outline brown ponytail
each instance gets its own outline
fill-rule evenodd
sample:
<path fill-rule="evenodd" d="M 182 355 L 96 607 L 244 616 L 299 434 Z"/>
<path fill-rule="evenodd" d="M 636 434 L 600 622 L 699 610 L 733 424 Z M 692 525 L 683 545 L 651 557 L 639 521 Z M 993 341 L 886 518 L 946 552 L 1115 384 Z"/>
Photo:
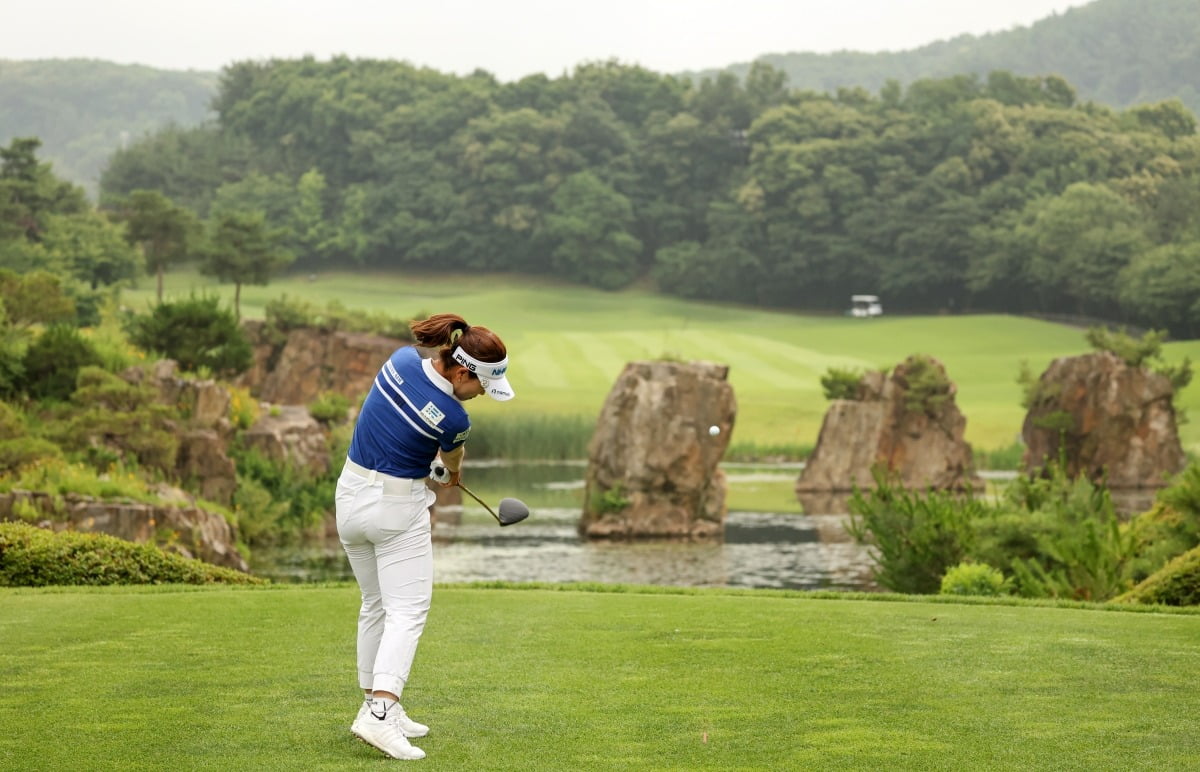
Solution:
<path fill-rule="evenodd" d="M 453 349 L 459 345 L 467 354 L 483 362 L 500 362 L 507 357 L 506 347 L 499 337 L 486 327 L 469 325 L 462 317 L 455 314 L 445 313 L 432 315 L 427 320 L 410 322 L 410 328 L 418 345 L 429 347 L 437 347 L 441 349 L 438 353 L 444 368 L 461 367 L 453 358 Z"/>

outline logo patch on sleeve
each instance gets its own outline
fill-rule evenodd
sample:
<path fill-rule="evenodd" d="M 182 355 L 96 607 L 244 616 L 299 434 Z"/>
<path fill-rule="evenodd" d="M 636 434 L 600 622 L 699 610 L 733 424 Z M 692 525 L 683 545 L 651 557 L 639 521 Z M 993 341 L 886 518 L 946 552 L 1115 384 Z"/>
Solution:
<path fill-rule="evenodd" d="M 466 440 L 470 432 L 469 426 L 467 429 L 457 434 L 454 439 L 454 443 L 460 443 Z"/>
<path fill-rule="evenodd" d="M 444 413 L 430 401 L 420 410 L 420 414 L 425 421 L 430 425 L 436 427 L 445 417 Z"/>

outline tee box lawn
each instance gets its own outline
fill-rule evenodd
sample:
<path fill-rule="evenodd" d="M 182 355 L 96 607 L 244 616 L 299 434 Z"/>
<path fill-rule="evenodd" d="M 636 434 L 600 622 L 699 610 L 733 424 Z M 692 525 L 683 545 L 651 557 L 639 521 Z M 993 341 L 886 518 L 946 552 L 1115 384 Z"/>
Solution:
<path fill-rule="evenodd" d="M 432 729 L 414 744 L 428 752 L 421 769 L 562 770 L 613 769 L 1009 769 L 1200 769 L 1198 666 L 1200 662 L 1200 614 L 1138 613 L 1059 604 L 938 602 L 937 598 L 821 596 L 787 592 L 578 587 L 542 588 L 439 586 L 403 702 L 409 714 Z M 247 589 L 118 588 L 0 591 L 0 769 L 229 769 L 377 769 L 389 762 L 347 731 L 361 700 L 355 681 L 356 587 L 335 585 Z"/>
<path fill-rule="evenodd" d="M 1007 448 L 1018 439 L 1024 415 L 1017 378 L 1023 361 L 1036 377 L 1056 358 L 1089 352 L 1083 330 L 1021 317 L 1000 315 L 847 317 L 803 315 L 712 303 L 691 302 L 638 290 L 607 292 L 523 277 L 344 273 L 280 277 L 268 285 L 242 287 L 242 315 L 262 318 L 267 302 L 285 295 L 323 308 L 332 301 L 352 309 L 409 318 L 450 311 L 499 332 L 511 352 L 510 378 L 519 398 L 503 405 L 479 399 L 472 413 L 596 415 L 627 361 L 660 358 L 713 360 L 728 365 L 739 409 L 731 442 L 798 447 L 814 446 L 827 405 L 818 379 L 831 367 L 850 369 L 888 369 L 915 352 L 939 358 L 957 387 L 956 401 L 967 419 L 966 438 L 978 451 Z M 232 304 L 233 288 L 187 270 L 166 274 L 167 299 L 195 293 L 217 294 Z M 1200 361 L 1199 340 L 1167 343 L 1163 351 L 1168 362 Z M 125 291 L 125 305 L 143 311 L 154 299 L 153 282 L 146 280 L 142 288 Z M 1181 426 L 1181 438 L 1188 451 L 1200 454 L 1200 424 L 1188 422 Z M 1193 413 L 1200 413 L 1200 385 L 1183 390 L 1177 404 Z"/>

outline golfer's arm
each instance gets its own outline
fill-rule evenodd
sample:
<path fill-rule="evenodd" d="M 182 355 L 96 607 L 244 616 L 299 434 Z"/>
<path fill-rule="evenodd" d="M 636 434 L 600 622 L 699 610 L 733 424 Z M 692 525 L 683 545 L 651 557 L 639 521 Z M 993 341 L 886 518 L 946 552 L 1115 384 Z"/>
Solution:
<path fill-rule="evenodd" d="M 442 450 L 440 453 L 443 465 L 453 474 L 460 473 L 465 453 L 465 443 L 454 450 L 449 452 Z"/>

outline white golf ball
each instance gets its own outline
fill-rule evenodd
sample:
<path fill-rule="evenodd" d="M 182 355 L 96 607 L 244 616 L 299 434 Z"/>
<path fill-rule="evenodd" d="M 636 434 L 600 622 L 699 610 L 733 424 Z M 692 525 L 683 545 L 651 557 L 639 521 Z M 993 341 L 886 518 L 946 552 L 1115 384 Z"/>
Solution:
<path fill-rule="evenodd" d="M 716 425 L 713 425 L 709 427 L 708 433 L 712 436 L 716 436 L 720 434 L 720 427 Z"/>

